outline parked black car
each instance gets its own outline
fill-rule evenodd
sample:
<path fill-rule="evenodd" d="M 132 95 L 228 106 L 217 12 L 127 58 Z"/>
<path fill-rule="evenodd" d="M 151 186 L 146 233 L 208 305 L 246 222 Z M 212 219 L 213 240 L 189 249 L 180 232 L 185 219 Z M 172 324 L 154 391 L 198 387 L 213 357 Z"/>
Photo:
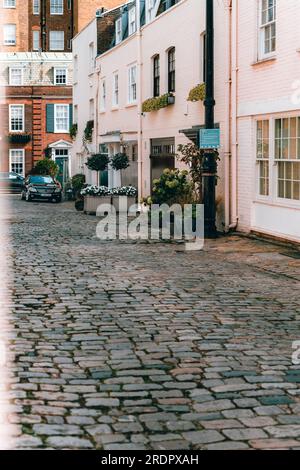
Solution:
<path fill-rule="evenodd" d="M 14 172 L 0 172 L 0 191 L 2 192 L 21 193 L 23 189 L 25 178 L 20 175 Z"/>
<path fill-rule="evenodd" d="M 22 193 L 22 199 L 27 201 L 38 200 L 36 199 L 47 200 L 57 202 L 61 202 L 62 198 L 62 189 L 59 183 L 54 180 L 51 176 L 30 175 L 26 178 L 24 187 Z"/>

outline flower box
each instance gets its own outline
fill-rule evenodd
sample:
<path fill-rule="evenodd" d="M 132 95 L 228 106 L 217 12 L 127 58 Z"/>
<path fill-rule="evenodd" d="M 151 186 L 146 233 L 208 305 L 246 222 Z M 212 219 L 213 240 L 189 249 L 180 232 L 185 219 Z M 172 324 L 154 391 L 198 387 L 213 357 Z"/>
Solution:
<path fill-rule="evenodd" d="M 110 195 L 104 196 L 95 196 L 88 195 L 84 196 L 84 212 L 88 214 L 96 214 L 97 212 L 98 207 L 103 204 L 107 204 L 111 205 L 111 197 Z"/>
<path fill-rule="evenodd" d="M 136 198 L 132 196 L 127 197 L 125 196 L 119 196 L 116 195 L 112 196 L 112 203 L 117 213 L 128 213 L 129 208 L 136 203 Z"/>

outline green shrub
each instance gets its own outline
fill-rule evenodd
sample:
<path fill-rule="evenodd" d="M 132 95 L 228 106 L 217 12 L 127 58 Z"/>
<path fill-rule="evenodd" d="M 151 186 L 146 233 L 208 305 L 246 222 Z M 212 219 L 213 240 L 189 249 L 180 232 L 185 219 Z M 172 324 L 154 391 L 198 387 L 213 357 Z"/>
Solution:
<path fill-rule="evenodd" d="M 195 102 L 199 101 L 203 101 L 205 100 L 206 92 L 205 84 L 204 83 L 197 85 L 197 86 L 190 90 L 189 95 L 187 99 L 187 101 Z"/>
<path fill-rule="evenodd" d="M 45 158 L 45 159 L 38 161 L 32 170 L 31 173 L 35 175 L 45 175 L 43 176 L 49 175 L 53 177 L 54 178 L 57 176 L 59 169 L 58 165 L 52 160 L 48 158 Z"/>
<path fill-rule="evenodd" d="M 86 178 L 84 174 L 77 174 L 73 176 L 71 180 L 73 190 L 76 196 L 78 195 L 83 188 L 85 184 L 86 180 Z"/>
<path fill-rule="evenodd" d="M 154 204 L 161 204 L 165 203 L 169 205 L 177 203 L 183 205 L 194 201 L 193 189 L 194 191 L 193 183 L 188 178 L 188 171 L 176 169 L 172 170 L 166 168 L 160 178 L 153 181 L 152 198 L 147 201 Z"/>
<path fill-rule="evenodd" d="M 87 166 L 90 170 L 99 172 L 100 171 L 105 171 L 107 168 L 109 162 L 109 158 L 107 154 L 92 154 L 88 159 L 86 163 Z"/>
<path fill-rule="evenodd" d="M 115 170 L 120 170 L 125 169 L 129 167 L 129 160 L 128 156 L 124 153 L 116 153 L 111 159 L 110 164 L 111 162 L 111 167 Z"/>

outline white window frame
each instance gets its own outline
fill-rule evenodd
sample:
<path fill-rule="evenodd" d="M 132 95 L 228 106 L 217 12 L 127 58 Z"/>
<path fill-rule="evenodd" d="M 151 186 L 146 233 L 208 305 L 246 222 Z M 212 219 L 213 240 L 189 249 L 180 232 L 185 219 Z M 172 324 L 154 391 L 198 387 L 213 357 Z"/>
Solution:
<path fill-rule="evenodd" d="M 146 6 L 145 4 L 146 10 L 145 8 L 146 14 L 146 23 L 150 22 L 151 21 L 155 18 L 159 4 L 159 1 L 157 0 L 146 0 Z"/>
<path fill-rule="evenodd" d="M 33 51 L 39 51 L 40 49 L 40 31 L 38 30 L 32 30 L 32 47 Z M 37 43 L 38 41 L 38 45 Z"/>
<path fill-rule="evenodd" d="M 107 93 L 106 84 L 106 80 L 104 77 L 102 80 L 101 78 L 101 82 L 100 99 L 100 111 L 103 112 L 106 110 L 106 103 Z"/>
<path fill-rule="evenodd" d="M 120 16 L 115 22 L 115 39 L 116 45 L 120 43 L 122 40 L 122 19 Z"/>
<path fill-rule="evenodd" d="M 10 104 L 9 107 L 9 132 L 12 133 L 20 133 L 24 132 L 25 126 L 25 108 L 24 104 L 19 104 L 15 103 L 17 104 Z M 12 129 L 12 109 L 15 107 L 17 107 L 22 109 L 22 128 L 20 129 Z"/>
<path fill-rule="evenodd" d="M 15 46 L 16 44 L 16 24 L 10 23 L 3 25 L 3 44 L 6 46 Z M 12 31 L 8 32 L 9 29 L 13 30 L 14 34 L 12 34 Z"/>
<path fill-rule="evenodd" d="M 65 36 L 64 31 L 52 30 L 49 33 L 49 49 L 52 51 L 63 51 L 65 48 Z M 62 37 L 62 47 L 58 48 L 54 48 L 51 46 L 51 42 L 54 40 L 52 38 L 54 34 L 60 33 Z M 57 43 L 57 40 L 56 41 Z"/>
<path fill-rule="evenodd" d="M 133 64 L 129 66 L 128 67 L 127 75 L 128 79 L 128 87 L 127 98 L 128 104 L 135 104 L 137 101 L 137 64 Z M 135 70 L 135 82 L 131 79 L 133 79 L 133 70 Z"/>
<path fill-rule="evenodd" d="M 291 140 L 294 138 L 296 146 L 296 154 L 298 154 L 300 149 L 300 138 L 298 137 L 300 129 L 300 114 L 297 115 L 282 115 L 274 117 L 273 122 L 273 147 L 274 145 L 273 157 L 274 165 L 276 169 L 274 173 L 274 198 L 277 203 L 282 203 L 289 206 L 300 207 L 300 199 L 296 199 L 284 197 L 279 196 L 279 163 L 288 164 L 296 164 L 300 165 L 300 158 L 291 158 Z M 286 118 L 289 122 L 289 136 L 284 138 L 283 132 L 283 128 L 282 126 L 280 141 L 287 140 L 288 148 L 287 147 L 288 154 L 288 158 L 278 157 L 276 155 L 276 120 L 285 120 Z M 290 123 L 290 119 L 296 119 L 296 137 L 292 138 L 290 135 L 291 128 Z M 291 181 L 292 183 L 291 187 L 293 187 L 294 183 L 299 181 L 292 178 L 290 179 L 284 177 L 283 181 Z"/>
<path fill-rule="evenodd" d="M 68 69 L 65 67 L 54 67 L 54 84 L 58 86 L 66 86 L 68 83 Z M 65 77 L 65 82 L 63 83 L 58 83 L 57 80 L 58 71 L 64 71 Z"/>
<path fill-rule="evenodd" d="M 95 103 L 94 98 L 90 98 L 92 99 L 89 99 L 89 120 L 94 120 L 95 118 Z"/>
<path fill-rule="evenodd" d="M 55 104 L 54 105 L 54 133 L 61 133 L 59 134 L 69 133 L 69 118 L 70 120 L 69 113 L 69 104 L 61 103 L 62 104 L 59 103 Z M 57 110 L 59 107 L 63 107 L 67 110 L 66 125 L 67 123 L 66 128 L 60 129 L 57 128 L 57 118 L 58 120 L 57 114 Z"/>
<path fill-rule="evenodd" d="M 15 9 L 16 7 L 16 0 L 3 0 L 3 8 L 8 9 Z"/>
<path fill-rule="evenodd" d="M 32 9 L 33 15 L 39 15 L 40 13 L 40 0 L 32 0 Z"/>
<path fill-rule="evenodd" d="M 283 207 L 300 209 L 300 200 L 279 196 L 279 163 L 289 163 L 287 164 L 297 163 L 300 167 L 300 159 L 290 158 L 284 158 L 276 156 L 276 119 L 290 119 L 295 118 L 300 120 L 300 113 L 287 113 L 289 114 L 271 115 L 266 115 L 258 117 L 254 120 L 256 130 L 257 128 L 257 121 L 269 121 L 269 196 L 264 196 L 259 194 L 259 166 L 257 163 L 261 160 L 257 158 L 256 144 L 254 150 L 256 164 L 255 181 L 255 200 L 262 203 L 271 203 L 276 206 L 279 205 Z M 293 181 L 292 185 L 292 189 L 295 182 L 299 181 L 293 178 L 294 174 L 291 179 L 285 177 L 283 180 Z M 290 142 L 288 142 L 288 152 L 290 152 Z M 299 128 L 300 130 L 300 123 L 298 123 Z M 296 137 L 296 141 L 300 138 Z"/>
<path fill-rule="evenodd" d="M 137 22 L 136 7 L 134 6 L 130 8 L 128 12 L 128 34 L 130 35 L 134 34 L 137 30 Z"/>
<path fill-rule="evenodd" d="M 3 8 L 16 8 L 16 0 L 3 0 Z"/>
<path fill-rule="evenodd" d="M 263 59 L 267 58 L 272 57 L 276 54 L 277 32 L 277 0 L 273 0 L 274 3 L 273 12 L 273 16 L 274 14 L 273 20 L 268 20 L 265 22 L 263 22 L 263 7 L 264 2 L 268 2 L 272 0 L 259 0 L 259 16 L 258 20 L 259 28 L 259 36 L 258 41 L 259 49 L 258 53 L 259 59 Z M 275 28 L 275 49 L 268 52 L 266 52 L 265 48 L 265 44 L 266 34 L 267 30 L 272 29 L 273 25 Z"/>
<path fill-rule="evenodd" d="M 114 72 L 113 74 L 113 78 L 112 89 L 113 90 L 112 97 L 112 106 L 115 108 L 119 107 L 119 74 L 118 72 Z"/>
<path fill-rule="evenodd" d="M 25 177 L 25 150 L 23 149 L 9 149 L 9 171 L 11 172 L 15 172 L 12 167 L 13 163 L 17 163 L 12 161 L 13 159 L 13 154 L 16 153 L 20 153 L 19 157 L 21 157 L 22 161 L 22 173 L 16 173 L 18 174 L 24 177 Z M 17 156 L 15 155 L 14 155 L 15 158 Z"/>
<path fill-rule="evenodd" d="M 94 42 L 91 42 L 89 45 L 89 69 L 90 73 L 93 73 L 95 69 L 95 47 Z"/>
<path fill-rule="evenodd" d="M 271 171 L 272 147 L 272 121 L 267 117 L 259 119 L 255 121 L 256 128 L 255 129 L 256 140 L 255 138 L 255 149 L 256 167 L 257 165 L 256 174 L 256 196 L 258 200 L 269 200 L 272 194 L 272 176 Z M 264 150 L 265 130 L 264 126 L 267 121 L 268 125 L 268 149 L 267 156 Z M 268 194 L 261 194 L 261 189 L 260 184 L 262 179 L 268 180 Z M 268 169 L 268 177 L 263 178 L 261 170 L 263 165 L 266 165 Z M 262 127 L 262 134 L 261 139 L 258 138 L 258 124 L 261 123 Z M 261 154 L 259 154 L 258 149 L 258 145 L 260 139 L 261 142 Z"/>
<path fill-rule="evenodd" d="M 78 57 L 77 53 L 74 57 L 73 62 L 73 83 L 74 85 L 77 84 L 78 80 Z"/>
<path fill-rule="evenodd" d="M 63 15 L 64 13 L 64 0 L 50 0 L 50 14 L 54 16 L 55 15 Z"/>
<path fill-rule="evenodd" d="M 12 86 L 22 86 L 23 84 L 23 67 L 19 66 L 10 66 L 9 69 L 9 85 Z M 17 70 L 20 71 L 20 83 L 13 83 L 13 70 Z"/>

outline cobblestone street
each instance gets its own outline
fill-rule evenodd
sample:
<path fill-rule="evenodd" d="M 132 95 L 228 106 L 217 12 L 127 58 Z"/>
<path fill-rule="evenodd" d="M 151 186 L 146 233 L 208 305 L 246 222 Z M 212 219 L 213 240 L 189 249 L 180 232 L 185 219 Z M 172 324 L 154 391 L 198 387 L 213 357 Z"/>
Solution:
<path fill-rule="evenodd" d="M 10 225 L 11 246 L 8 250 L 13 276 L 8 279 L 11 298 L 9 313 L 11 366 L 10 371 L 10 390 L 0 392 L 9 394 L 9 424 L 4 431 L 13 435 L 14 448 L 118 449 L 176 450 L 183 449 L 300 449 L 300 367 L 292 364 L 293 342 L 300 341 L 300 302 L 299 298 L 300 260 L 289 256 L 288 248 L 235 236 L 208 242 L 203 252 L 184 252 L 181 245 L 172 243 L 102 242 L 95 237 L 97 218 L 75 212 L 73 203 L 53 204 L 25 202 L 10 196 L 11 211 L 3 217 Z"/>

